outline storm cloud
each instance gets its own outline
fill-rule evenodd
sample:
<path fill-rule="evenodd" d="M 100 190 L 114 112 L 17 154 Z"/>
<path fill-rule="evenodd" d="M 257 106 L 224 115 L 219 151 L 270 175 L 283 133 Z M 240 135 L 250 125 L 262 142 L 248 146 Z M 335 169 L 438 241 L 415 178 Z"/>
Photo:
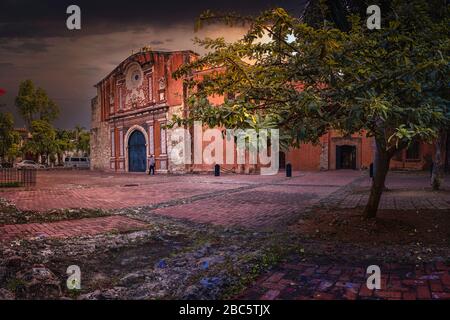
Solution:
<path fill-rule="evenodd" d="M 268 1 L 154 1 L 134 0 L 130 1 L 44 0 L 37 1 L 25 0 L 1 0 L 0 5 L 0 87 L 8 92 L 0 98 L 0 103 L 6 103 L 9 110 L 14 111 L 14 101 L 20 81 L 30 79 L 45 89 L 61 108 L 61 114 L 55 125 L 68 129 L 77 124 L 90 128 L 90 99 L 96 95 L 94 85 L 134 51 L 148 45 L 157 50 L 180 50 L 189 49 L 201 53 L 201 49 L 192 44 L 193 37 L 216 37 L 223 36 L 230 41 L 238 39 L 245 30 L 237 27 L 233 28 L 217 25 L 210 25 L 195 34 L 194 24 L 199 15 L 207 9 L 218 12 L 236 12 L 242 14 L 256 14 L 262 10 L 279 5 L 289 10 L 294 14 L 300 15 L 305 1 L 294 0 Z M 71 31 L 66 28 L 67 6 L 77 4 L 81 9 L 81 31 Z M 21 124 L 16 114 L 17 126 Z"/>

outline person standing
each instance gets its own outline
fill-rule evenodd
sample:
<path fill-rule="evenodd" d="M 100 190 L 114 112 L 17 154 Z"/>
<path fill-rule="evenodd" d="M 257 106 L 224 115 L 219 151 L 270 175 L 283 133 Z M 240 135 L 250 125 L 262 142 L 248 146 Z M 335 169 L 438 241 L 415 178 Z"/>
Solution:
<path fill-rule="evenodd" d="M 155 159 L 153 155 L 151 155 L 149 161 L 149 175 L 154 175 L 155 173 Z"/>

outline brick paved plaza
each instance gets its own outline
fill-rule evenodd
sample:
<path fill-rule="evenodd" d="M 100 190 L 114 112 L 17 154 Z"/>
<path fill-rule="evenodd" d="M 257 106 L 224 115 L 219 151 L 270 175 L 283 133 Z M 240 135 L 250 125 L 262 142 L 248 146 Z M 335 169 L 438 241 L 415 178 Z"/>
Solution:
<path fill-rule="evenodd" d="M 289 218 L 303 208 L 307 208 L 349 183 L 360 177 L 361 173 L 354 171 L 311 173 L 294 173 L 293 178 L 287 178 L 282 174 L 275 176 L 243 175 L 225 175 L 218 177 L 210 175 L 186 175 L 172 176 L 164 175 L 150 176 L 139 174 L 112 174 L 83 171 L 43 172 L 39 172 L 37 187 L 27 190 L 5 190 L 0 196 L 12 202 L 21 210 L 29 210 L 44 211 L 53 209 L 72 208 L 114 209 L 144 206 L 153 207 L 155 213 L 174 217 L 191 219 L 195 221 L 227 225 L 259 226 L 270 225 Z"/>
<path fill-rule="evenodd" d="M 391 300 L 398 300 L 405 299 L 409 300 L 424 299 L 450 299 L 450 266 L 440 263 L 429 263 L 418 266 L 414 265 L 389 264 L 381 265 L 380 269 L 384 271 L 381 277 L 381 290 L 369 290 L 366 285 L 366 274 L 365 266 L 333 265 L 319 265 L 304 263 L 284 263 L 274 271 L 263 276 L 253 286 L 240 296 L 241 299 L 257 299 L 270 300 L 277 299 L 300 300 L 317 299 L 321 300 L 338 299 L 354 300 L 359 299 L 375 299 L 379 298 Z"/>
<path fill-rule="evenodd" d="M 167 175 L 117 174 L 86 171 L 39 171 L 37 187 L 29 189 L 1 189 L 0 197 L 15 205 L 19 210 L 44 212 L 57 209 L 76 209 L 80 208 L 110 210 L 113 215 L 53 222 L 33 223 L 0 226 L 0 241 L 4 243 L 19 239 L 46 238 L 72 238 L 78 236 L 146 229 L 153 216 L 169 217 L 198 223 L 265 231 L 283 231 L 286 225 L 299 219 L 314 208 L 353 208 L 364 205 L 367 197 L 370 181 L 365 172 L 340 170 L 323 172 L 295 172 L 292 178 L 287 178 L 281 173 L 275 176 L 241 175 L 224 175 L 217 177 L 210 175 Z M 390 264 L 382 267 L 390 272 L 383 274 L 384 290 L 374 292 L 366 290 L 363 265 L 333 264 L 311 264 L 300 261 L 281 264 L 262 276 L 239 297 L 245 299 L 359 299 L 383 298 L 390 299 L 450 299 L 450 267 L 443 262 L 419 265 L 405 264 Z M 423 210 L 446 210 L 450 208 L 450 198 L 448 178 L 443 191 L 431 192 L 428 184 L 429 174 L 390 172 L 386 185 L 391 190 L 384 193 L 380 208 L 399 210 L 412 209 Z M 134 210 L 140 210 L 138 215 L 129 214 Z"/>
<path fill-rule="evenodd" d="M 276 220 L 286 218 L 292 213 L 320 202 L 332 206 L 350 208 L 364 205 L 367 199 L 370 180 L 365 173 L 344 170 L 323 172 L 295 172 L 292 178 L 287 178 L 281 173 L 276 176 L 242 175 L 223 175 L 219 177 L 208 175 L 184 175 L 174 176 L 166 175 L 148 176 L 140 174 L 118 174 L 83 171 L 40 171 L 36 187 L 25 190 L 2 189 L 0 196 L 12 202 L 21 210 L 29 210 L 44 211 L 53 209 L 72 208 L 116 209 L 142 206 L 163 207 L 155 210 L 160 214 L 220 224 L 260 225 L 267 218 Z M 387 186 L 396 192 L 384 192 L 380 209 L 449 209 L 450 205 L 447 193 L 424 193 L 423 189 L 429 188 L 428 174 L 424 173 L 410 174 L 393 172 L 388 177 Z M 347 186 L 353 186 L 352 190 L 348 193 Z"/>
<path fill-rule="evenodd" d="M 128 230 L 145 228 L 146 224 L 136 220 L 121 216 L 110 216 L 106 217 L 94 218 L 86 219 L 72 220 L 50 223 L 35 223 L 0 226 L 1 240 L 9 240 L 40 237 L 45 238 L 51 237 L 58 238 L 65 238 L 83 235 L 92 235 L 115 231 L 119 232 Z"/>

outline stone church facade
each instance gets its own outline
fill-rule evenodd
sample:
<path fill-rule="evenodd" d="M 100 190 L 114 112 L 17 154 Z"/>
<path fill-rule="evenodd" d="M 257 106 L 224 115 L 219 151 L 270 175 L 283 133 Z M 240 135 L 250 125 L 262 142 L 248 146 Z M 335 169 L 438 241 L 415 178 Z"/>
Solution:
<path fill-rule="evenodd" d="M 92 169 L 117 171 L 122 172 L 145 172 L 148 168 L 149 156 L 154 155 L 156 162 L 156 172 L 162 172 L 175 171 L 169 163 L 168 151 L 170 147 L 167 143 L 170 139 L 170 130 L 165 129 L 164 125 L 176 113 L 182 112 L 184 105 L 183 81 L 173 79 L 171 75 L 179 67 L 195 58 L 196 54 L 190 51 L 163 52 L 144 50 L 130 56 L 118 66 L 108 75 L 96 85 L 98 95 L 92 101 L 91 146 L 91 165 Z"/>
<path fill-rule="evenodd" d="M 122 172 L 146 172 L 149 167 L 149 157 L 154 154 L 156 162 L 156 172 L 167 173 L 201 171 L 213 171 L 213 165 L 180 165 L 172 162 L 169 156 L 172 146 L 170 142 L 173 130 L 164 128 L 164 124 L 171 119 L 174 114 L 181 115 L 187 108 L 186 103 L 187 93 L 182 79 L 174 79 L 171 74 L 184 64 L 196 59 L 197 55 L 191 51 L 175 51 L 171 52 L 153 51 L 144 48 L 126 59 L 96 85 L 97 95 L 92 101 L 91 144 L 91 168 L 95 170 Z M 318 145 L 304 144 L 295 149 L 280 153 L 280 168 L 283 169 L 287 163 L 291 163 L 294 170 L 316 170 L 361 169 L 368 168 L 373 158 L 373 140 L 360 133 L 344 137 L 336 132 L 329 132 L 321 138 Z M 429 166 L 434 149 L 432 145 L 416 143 L 409 149 L 395 156 L 390 167 L 405 169 L 425 169 Z M 257 165 L 229 165 L 221 166 L 227 171 L 246 173 L 257 171 Z M 217 103 L 221 102 L 222 97 L 214 97 Z"/>

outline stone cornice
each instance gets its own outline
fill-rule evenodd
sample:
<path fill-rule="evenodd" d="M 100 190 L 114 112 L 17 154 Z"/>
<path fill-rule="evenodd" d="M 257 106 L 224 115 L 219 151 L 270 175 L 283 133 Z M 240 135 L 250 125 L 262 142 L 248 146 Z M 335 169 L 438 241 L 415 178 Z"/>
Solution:
<path fill-rule="evenodd" d="M 141 115 L 148 113 L 157 113 L 162 111 L 165 112 L 170 108 L 167 104 L 162 104 L 160 105 L 152 105 L 147 107 L 136 109 L 129 111 L 125 112 L 117 113 L 109 117 L 108 122 L 113 122 L 114 120 L 123 119 L 130 117 Z"/>

